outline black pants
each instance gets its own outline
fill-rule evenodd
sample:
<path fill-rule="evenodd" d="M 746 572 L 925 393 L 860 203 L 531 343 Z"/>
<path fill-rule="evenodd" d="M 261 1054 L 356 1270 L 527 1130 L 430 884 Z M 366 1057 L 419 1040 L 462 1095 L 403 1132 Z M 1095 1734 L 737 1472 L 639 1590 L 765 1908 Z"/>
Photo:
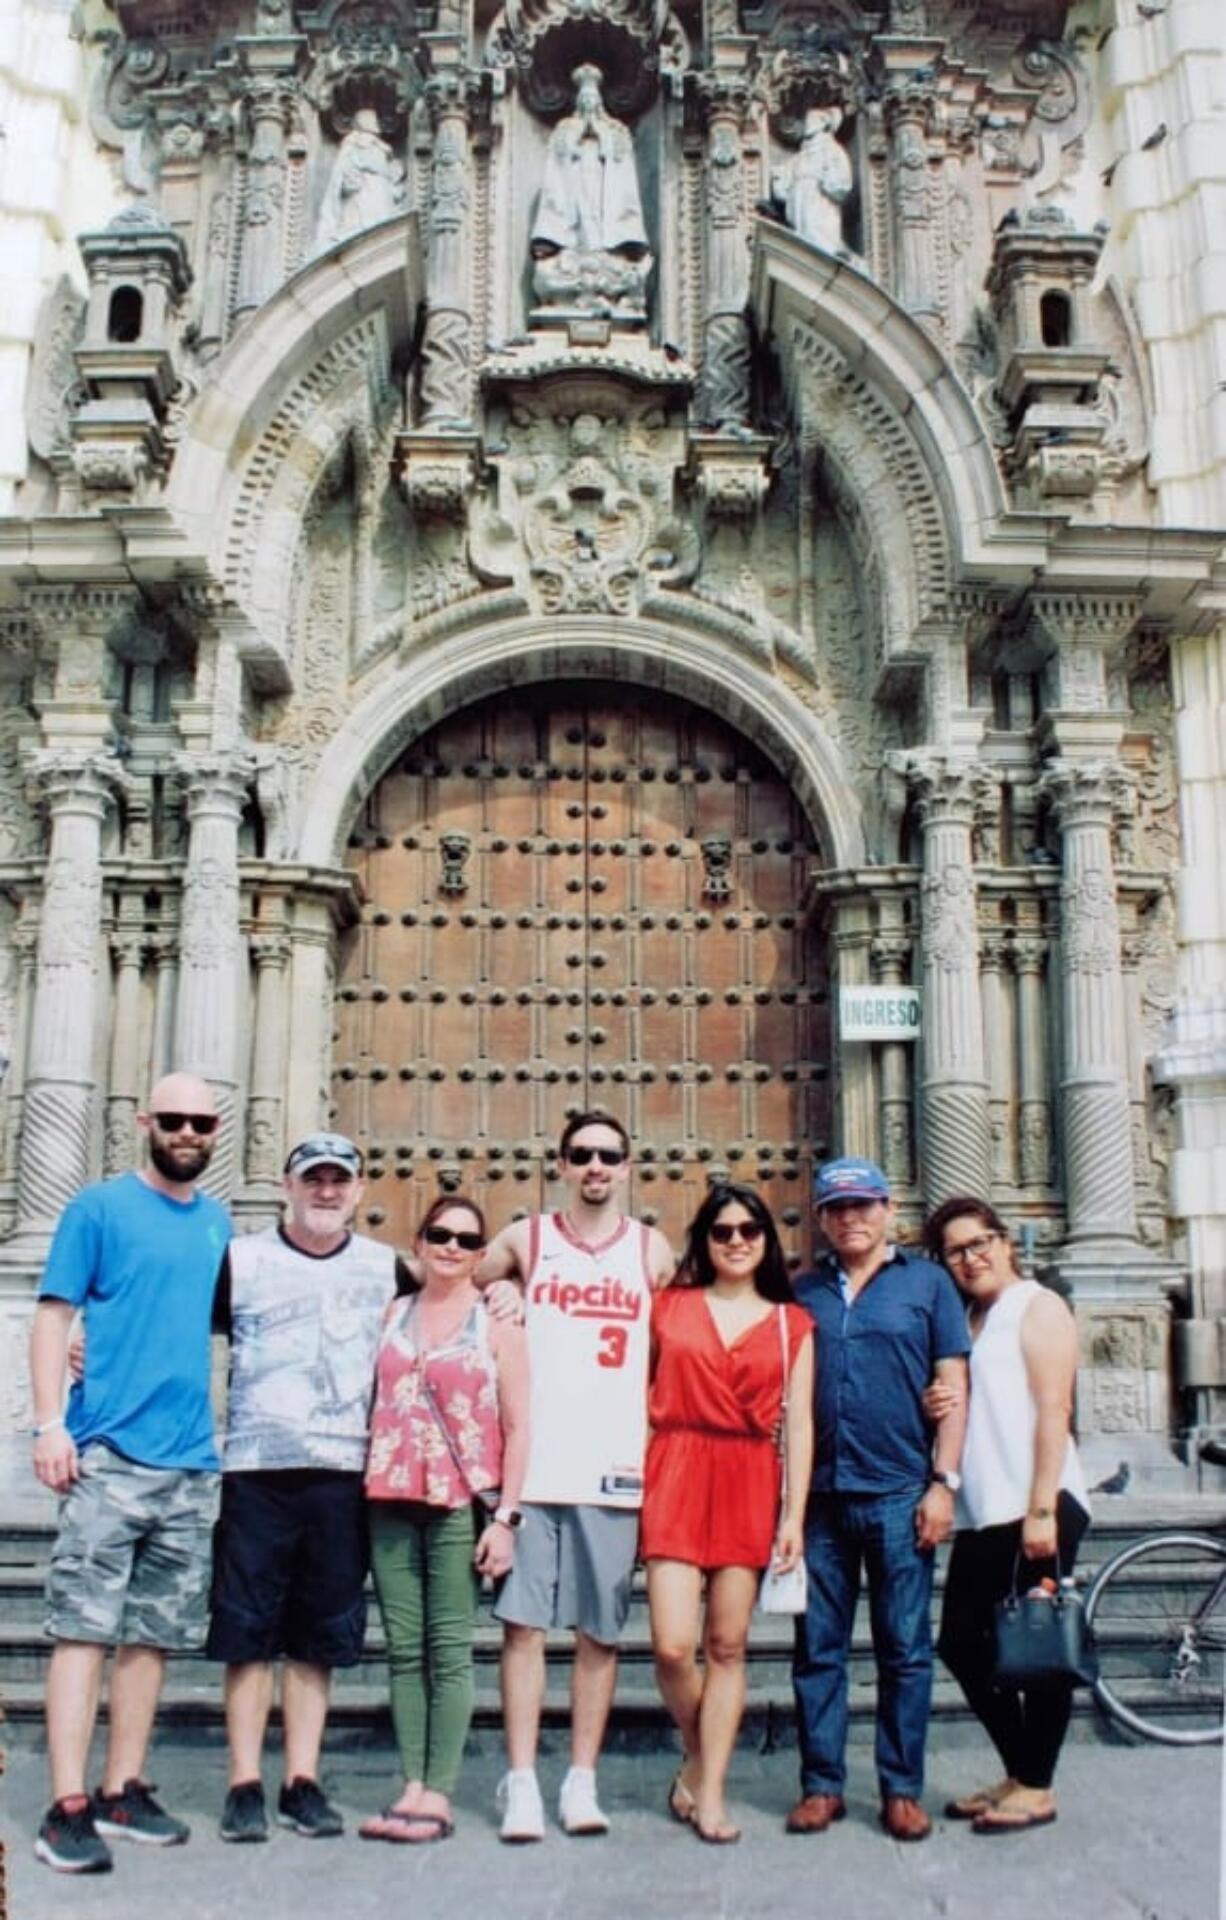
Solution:
<path fill-rule="evenodd" d="M 1073 1687 L 1068 1681 L 1035 1682 L 1019 1688 L 995 1681 L 994 1608 L 1013 1589 L 1015 1566 L 1022 1591 L 1056 1572 L 1056 1560 L 1018 1560 L 1022 1521 L 957 1533 L 949 1567 L 938 1650 L 999 1753 L 1007 1774 L 1027 1788 L 1049 1788 L 1070 1718 Z M 1060 1574 L 1070 1574 L 1088 1517 L 1077 1501 L 1062 1491 L 1056 1507 Z"/>

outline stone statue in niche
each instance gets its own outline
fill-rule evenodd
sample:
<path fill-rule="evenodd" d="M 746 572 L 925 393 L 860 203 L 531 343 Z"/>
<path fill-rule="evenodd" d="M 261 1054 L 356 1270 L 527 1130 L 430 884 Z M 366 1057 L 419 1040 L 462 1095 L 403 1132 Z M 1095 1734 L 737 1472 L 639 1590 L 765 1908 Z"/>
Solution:
<path fill-rule="evenodd" d="M 647 279 L 652 264 L 643 217 L 632 137 L 627 127 L 604 109 L 601 68 L 584 64 L 571 75 L 576 87 L 575 112 L 561 121 L 549 138 L 542 187 L 531 237 L 535 294 L 542 307 L 640 319 L 645 316 Z"/>
<path fill-rule="evenodd" d="M 838 107 L 810 108 L 805 117 L 800 150 L 774 175 L 774 194 L 784 209 L 788 224 L 800 237 L 836 254 L 844 250 L 841 211 L 853 188 L 850 156 L 835 136 L 843 115 Z"/>
<path fill-rule="evenodd" d="M 318 217 L 315 239 L 315 253 L 322 252 L 344 239 L 400 212 L 405 202 L 405 169 L 381 134 L 378 114 L 368 107 L 355 112 L 353 126 L 341 142 Z"/>

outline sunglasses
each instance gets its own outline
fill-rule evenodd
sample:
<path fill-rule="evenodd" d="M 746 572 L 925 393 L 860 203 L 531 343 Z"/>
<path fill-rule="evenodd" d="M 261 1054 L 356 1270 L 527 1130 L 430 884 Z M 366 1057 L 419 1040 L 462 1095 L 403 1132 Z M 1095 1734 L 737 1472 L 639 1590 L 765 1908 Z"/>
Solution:
<path fill-rule="evenodd" d="M 709 1230 L 709 1237 L 716 1245 L 727 1246 L 738 1238 L 751 1245 L 764 1237 L 765 1227 L 761 1222 L 752 1221 L 732 1223 L 714 1223 Z"/>
<path fill-rule="evenodd" d="M 219 1125 L 219 1116 L 212 1114 L 194 1114 L 173 1111 L 153 1113 L 152 1117 L 159 1131 L 169 1134 L 189 1129 L 202 1138 L 212 1135 Z"/>
<path fill-rule="evenodd" d="M 598 1148 L 578 1146 L 567 1149 L 566 1159 L 569 1163 L 581 1169 L 596 1160 L 605 1167 L 613 1168 L 625 1163 L 627 1156 L 622 1149 Z"/>
<path fill-rule="evenodd" d="M 473 1253 L 483 1250 L 486 1241 L 478 1231 L 459 1231 L 436 1225 L 432 1225 L 424 1229 L 422 1237 L 426 1244 L 440 1248 L 454 1243 L 461 1251 Z"/>

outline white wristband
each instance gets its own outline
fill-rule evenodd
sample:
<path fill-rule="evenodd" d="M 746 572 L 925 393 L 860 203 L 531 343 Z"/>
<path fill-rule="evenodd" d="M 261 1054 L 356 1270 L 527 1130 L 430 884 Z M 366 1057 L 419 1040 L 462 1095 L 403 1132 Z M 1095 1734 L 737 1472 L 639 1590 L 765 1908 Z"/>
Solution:
<path fill-rule="evenodd" d="M 64 1415 L 59 1415 L 45 1422 L 33 1426 L 30 1430 L 33 1438 L 38 1439 L 47 1433 L 65 1425 Z"/>

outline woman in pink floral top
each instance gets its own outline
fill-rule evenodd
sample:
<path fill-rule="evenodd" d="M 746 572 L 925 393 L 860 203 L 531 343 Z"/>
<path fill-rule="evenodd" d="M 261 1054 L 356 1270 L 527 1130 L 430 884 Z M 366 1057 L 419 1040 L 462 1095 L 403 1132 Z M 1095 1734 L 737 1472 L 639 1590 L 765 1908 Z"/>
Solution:
<path fill-rule="evenodd" d="M 377 1360 L 371 1439 L 366 1476 L 374 1577 L 387 1640 L 393 1720 L 406 1780 L 399 1799 L 361 1827 L 362 1836 L 414 1844 L 444 1839 L 453 1831 L 451 1800 L 472 1710 L 475 1573 L 498 1578 L 510 1569 L 527 1448 L 527 1362 L 523 1328 L 489 1318 L 472 1279 L 487 1239 L 483 1214 L 470 1200 L 443 1196 L 428 1209 L 415 1242 L 421 1290 L 396 1299 L 387 1310 Z M 474 1497 L 482 1496 L 483 1524 L 476 1533 Z"/>

